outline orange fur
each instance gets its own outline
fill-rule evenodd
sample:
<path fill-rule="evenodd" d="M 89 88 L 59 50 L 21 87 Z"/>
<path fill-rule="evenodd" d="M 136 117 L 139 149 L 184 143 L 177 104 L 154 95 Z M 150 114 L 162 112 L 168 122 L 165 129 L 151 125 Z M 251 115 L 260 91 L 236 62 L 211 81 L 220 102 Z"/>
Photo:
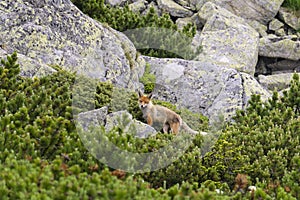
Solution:
<path fill-rule="evenodd" d="M 143 116 L 146 120 L 148 125 L 152 126 L 155 124 L 159 126 L 158 128 L 160 129 L 162 128 L 164 133 L 166 133 L 170 130 L 173 134 L 177 134 L 179 131 L 181 126 L 182 120 L 180 116 L 178 114 L 171 110 L 165 107 L 157 105 L 153 105 L 152 100 L 151 102 L 152 94 L 148 95 L 149 96 L 143 95 L 139 92 L 139 105 L 143 113 Z"/>

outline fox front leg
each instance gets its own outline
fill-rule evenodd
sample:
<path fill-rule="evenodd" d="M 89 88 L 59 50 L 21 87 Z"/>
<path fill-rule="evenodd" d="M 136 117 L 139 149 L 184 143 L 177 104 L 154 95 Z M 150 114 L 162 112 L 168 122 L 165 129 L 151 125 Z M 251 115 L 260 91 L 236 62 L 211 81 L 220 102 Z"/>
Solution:
<path fill-rule="evenodd" d="M 164 133 L 168 133 L 170 127 L 169 124 L 165 123 L 163 126 L 163 131 Z"/>
<path fill-rule="evenodd" d="M 147 118 L 147 124 L 151 126 L 153 125 L 153 121 L 150 115 L 148 115 Z"/>

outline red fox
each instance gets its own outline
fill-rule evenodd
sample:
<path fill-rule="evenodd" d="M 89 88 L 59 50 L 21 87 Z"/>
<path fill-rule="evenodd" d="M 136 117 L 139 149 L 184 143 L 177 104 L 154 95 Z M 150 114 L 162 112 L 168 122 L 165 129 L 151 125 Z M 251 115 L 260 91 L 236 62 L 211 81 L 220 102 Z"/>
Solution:
<path fill-rule="evenodd" d="M 154 127 L 156 129 L 160 131 L 162 127 L 164 133 L 168 133 L 169 129 L 173 134 L 175 134 L 179 133 L 180 129 L 182 129 L 192 134 L 197 134 L 198 132 L 191 129 L 182 119 L 178 114 L 171 110 L 165 107 L 158 105 L 154 105 L 151 100 L 152 96 L 152 93 L 148 95 L 143 95 L 139 90 L 139 98 L 138 102 L 141 109 L 143 113 L 143 116 L 147 122 L 147 124 Z M 206 133 L 200 132 L 204 135 Z"/>

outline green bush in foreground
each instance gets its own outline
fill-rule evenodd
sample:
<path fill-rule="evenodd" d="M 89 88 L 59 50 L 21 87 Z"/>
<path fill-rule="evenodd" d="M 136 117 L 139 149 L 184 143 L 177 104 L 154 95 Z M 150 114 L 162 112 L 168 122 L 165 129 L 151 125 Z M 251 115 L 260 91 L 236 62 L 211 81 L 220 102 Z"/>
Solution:
<path fill-rule="evenodd" d="M 130 174 L 110 169 L 93 157 L 83 144 L 74 125 L 71 106 L 73 95 L 72 90 L 75 75 L 62 70 L 47 77 L 30 79 L 19 76 L 19 70 L 16 53 L 1 61 L 0 72 L 0 175 L 0 199 L 133 199 L 281 199 L 299 199 L 300 190 L 299 173 L 300 164 L 299 160 L 300 144 L 299 138 L 300 122 L 300 87 L 299 76 L 295 75 L 291 84 L 291 88 L 281 97 L 274 93 L 273 98 L 266 102 L 262 102 L 258 96 L 253 96 L 247 110 L 238 112 L 235 118 L 235 123 L 228 125 L 210 152 L 203 156 L 201 150 L 203 143 L 203 136 L 197 136 L 179 159 L 170 165 L 157 171 L 139 174 Z M 140 139 L 133 137 L 132 133 L 126 133 L 121 125 L 110 132 L 104 132 L 112 142 L 129 151 L 138 152 L 151 152 L 163 146 L 176 137 L 168 134 L 159 134 L 148 139 Z M 100 82 L 95 90 L 95 101 L 99 107 L 109 104 L 111 100 L 113 87 Z M 248 185 L 256 185 L 256 192 L 246 192 Z M 132 109 L 137 108 L 133 104 Z M 221 190 L 218 194 L 215 190 Z"/>

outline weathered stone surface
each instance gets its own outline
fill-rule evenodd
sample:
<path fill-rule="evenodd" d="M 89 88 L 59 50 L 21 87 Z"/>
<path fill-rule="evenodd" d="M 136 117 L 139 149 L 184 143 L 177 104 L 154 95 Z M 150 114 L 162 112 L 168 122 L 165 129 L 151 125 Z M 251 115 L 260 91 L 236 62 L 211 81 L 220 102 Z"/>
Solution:
<path fill-rule="evenodd" d="M 279 11 L 279 18 L 282 20 L 291 27 L 295 30 L 297 31 L 300 30 L 300 19 L 299 15 L 298 17 L 296 16 L 294 11 L 288 10 L 287 8 L 281 7 Z"/>
<path fill-rule="evenodd" d="M 158 131 L 154 129 L 154 128 L 147 124 L 141 122 L 137 120 L 133 119 L 133 123 L 135 127 L 136 131 L 136 133 L 135 137 L 142 138 L 147 138 L 156 134 L 157 134 Z"/>
<path fill-rule="evenodd" d="M 106 131 L 109 131 L 113 129 L 113 127 L 121 127 L 125 133 L 132 134 L 136 137 L 141 138 L 146 138 L 150 136 L 155 135 L 157 132 L 154 128 L 150 126 L 139 121 L 135 120 L 132 119 L 132 115 L 130 114 L 126 111 L 118 111 L 107 115 L 106 119 L 106 123 L 105 127 Z"/>
<path fill-rule="evenodd" d="M 282 22 L 277 19 L 273 19 L 269 24 L 269 30 L 275 31 L 280 29 L 284 27 L 284 24 Z"/>
<path fill-rule="evenodd" d="M 276 29 L 275 34 L 278 36 L 285 36 L 286 34 L 286 30 L 285 32 L 284 28 L 282 28 L 277 30 Z"/>
<path fill-rule="evenodd" d="M 259 54 L 260 56 L 273 57 L 283 58 L 293 60 L 299 60 L 300 58 L 300 39 L 296 36 L 290 36 L 278 37 L 274 35 L 269 35 L 260 39 L 259 50 Z"/>
<path fill-rule="evenodd" d="M 116 126 L 118 126 L 124 128 L 124 130 L 126 133 L 129 129 L 132 122 L 132 115 L 131 115 L 126 111 L 116 111 L 118 112 L 114 112 L 106 116 L 106 122 L 105 127 L 106 131 L 110 131 Z"/>
<path fill-rule="evenodd" d="M 7 52 L 11 53 L 16 50 L 18 53 L 38 61 L 39 63 L 47 65 L 59 65 L 68 70 L 81 72 L 104 81 L 108 80 L 117 85 L 134 88 L 139 80 L 132 77 L 138 77 L 132 74 L 133 70 L 138 70 L 133 73 L 139 73 L 139 64 L 136 58 L 136 51 L 132 43 L 122 34 L 93 20 L 82 13 L 68 0 L 61 1 L 51 0 L 36 1 L 30 0 L 20 0 L 16 1 L 5 1 L 0 4 L 0 19 L 1 23 L 0 30 L 0 44 L 7 47 Z"/>
<path fill-rule="evenodd" d="M 148 4 L 147 5 L 146 11 L 145 9 L 142 13 L 144 15 L 146 15 L 150 10 L 150 8 L 153 8 L 158 15 L 161 16 L 162 15 L 162 11 L 160 9 L 154 1 L 152 1 Z"/>
<path fill-rule="evenodd" d="M 193 23 L 193 19 L 191 17 L 188 17 L 184 18 L 179 18 L 176 20 L 176 24 L 178 27 L 178 29 L 181 29 L 185 26 L 190 23 Z"/>
<path fill-rule="evenodd" d="M 76 120 L 78 126 L 79 125 L 84 129 L 82 130 L 88 131 L 90 127 L 105 126 L 106 116 L 108 112 L 108 107 L 102 107 L 102 108 L 89 111 L 85 112 L 79 113 Z"/>
<path fill-rule="evenodd" d="M 277 90 L 278 91 L 283 90 L 288 88 L 293 76 L 293 73 L 283 73 L 285 74 L 268 75 L 270 76 L 259 75 L 258 78 L 261 85 L 271 91 Z M 300 76 L 300 73 L 299 74 Z"/>
<path fill-rule="evenodd" d="M 268 29 L 266 25 L 264 25 L 259 22 L 255 20 L 247 20 L 247 23 L 258 32 L 261 37 L 269 35 L 267 33 L 267 29 Z"/>
<path fill-rule="evenodd" d="M 261 96 L 262 101 L 266 101 L 267 99 L 271 97 L 271 95 L 266 89 L 262 87 L 254 77 L 250 75 L 245 73 L 241 73 L 242 80 L 244 93 L 243 94 L 243 102 L 248 102 L 253 94 L 257 94 Z"/>
<path fill-rule="evenodd" d="M 196 59 L 199 60 L 207 59 L 221 66 L 225 66 L 254 75 L 256 65 L 258 57 L 258 52 L 259 34 L 242 19 L 219 7 L 211 3 L 206 3 L 199 12 L 199 17 L 206 22 L 202 31 L 200 38 L 203 49 L 203 53 L 199 55 Z"/>
<path fill-rule="evenodd" d="M 30 77 L 30 78 L 35 77 L 41 77 L 46 76 L 55 72 L 56 72 L 56 70 L 43 63 L 26 56 L 22 55 L 23 54 L 18 54 L 18 61 L 17 61 L 20 66 L 21 73 L 20 74 L 21 76 Z M 1 48 L 0 49 L 0 58 L 5 58 L 9 55 L 12 55 L 8 53 L 6 53 L 8 52 Z"/>
<path fill-rule="evenodd" d="M 143 138 L 147 138 L 148 137 L 156 134 L 157 132 L 154 128 L 148 125 L 134 119 L 132 119 L 132 115 L 130 114 L 126 111 L 121 111 L 115 112 L 108 114 L 108 108 L 106 107 L 102 107 L 102 108 L 89 111 L 85 112 L 79 113 L 77 118 L 76 120 L 78 127 L 82 127 L 84 131 L 89 131 L 90 128 L 98 127 L 100 126 L 104 126 L 106 131 L 110 131 L 115 127 L 123 128 L 123 132 L 130 134 L 134 134 L 135 137 Z"/>
<path fill-rule="evenodd" d="M 128 0 L 105 0 L 106 3 L 113 6 L 120 6 L 124 5 L 127 1 Z"/>
<path fill-rule="evenodd" d="M 254 20 L 255 20 L 263 24 L 267 24 L 277 13 L 280 7 L 284 0 L 271 0 L 273 1 L 265 0 L 229 0 L 231 1 L 225 0 L 209 0 L 212 2 L 216 4 L 241 17 L 245 19 Z"/>
<path fill-rule="evenodd" d="M 150 63 L 151 69 L 151 73 L 155 74 L 156 78 L 156 85 L 154 91 L 155 98 L 173 103 L 179 107 L 183 107 L 195 112 L 199 112 L 209 117 L 210 121 L 212 124 L 220 122 L 220 119 L 224 118 L 226 120 L 230 119 L 235 113 L 236 109 L 243 109 L 247 102 L 248 98 L 245 98 L 245 91 L 247 96 L 251 95 L 253 93 L 263 92 L 261 87 L 259 87 L 257 82 L 252 81 L 251 84 L 243 83 L 241 74 L 237 71 L 215 63 L 204 60 L 200 61 L 189 61 L 178 59 L 164 59 L 144 57 L 145 60 Z"/>
<path fill-rule="evenodd" d="M 182 17 L 180 18 L 187 17 L 193 15 L 193 12 L 187 9 L 176 3 L 172 0 L 157 0 L 158 7 L 163 11 L 168 13 L 172 16 L 177 17 Z"/>
<path fill-rule="evenodd" d="M 173 0 L 177 3 L 184 7 L 189 8 L 189 9 L 194 11 L 198 11 L 201 7 L 206 1 L 207 0 Z"/>
<path fill-rule="evenodd" d="M 146 10 L 147 6 L 146 7 L 147 1 L 143 0 L 139 0 L 139 1 L 134 2 L 128 5 L 131 10 L 135 12 L 144 12 L 142 11 Z"/>

